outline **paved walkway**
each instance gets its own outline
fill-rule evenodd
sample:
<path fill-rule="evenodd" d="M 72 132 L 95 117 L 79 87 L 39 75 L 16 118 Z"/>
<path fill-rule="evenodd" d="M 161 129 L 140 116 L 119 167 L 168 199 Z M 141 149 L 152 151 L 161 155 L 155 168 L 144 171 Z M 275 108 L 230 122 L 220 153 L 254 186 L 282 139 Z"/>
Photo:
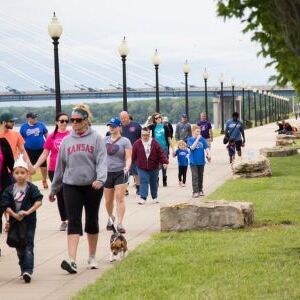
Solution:
<path fill-rule="evenodd" d="M 70 275 L 60 269 L 60 262 L 67 257 L 66 233 L 57 231 L 60 223 L 56 205 L 51 203 L 47 199 L 47 192 L 43 191 L 45 198 L 44 203 L 38 214 L 38 221 L 35 246 L 35 270 L 32 282 L 28 285 L 18 278 L 19 270 L 15 250 L 7 247 L 2 236 L 1 241 L 2 255 L 0 259 L 0 300 L 13 300 L 57 299 L 61 300 L 68 299 L 83 287 L 92 282 L 113 264 L 109 263 L 109 242 L 110 234 L 105 229 L 107 218 L 104 205 L 101 205 L 100 220 L 101 229 L 97 255 L 99 270 L 87 270 L 87 241 L 85 235 L 81 239 L 78 254 L 78 274 Z M 127 209 L 125 223 L 128 232 L 127 237 L 130 250 L 148 239 L 154 233 L 159 232 L 160 228 L 159 221 L 159 205 L 151 203 L 151 199 L 143 206 L 137 205 L 137 198 L 134 194 L 134 190 L 130 187 L 130 195 L 127 199 Z M 206 194 L 211 193 L 226 180 L 231 177 L 231 169 L 228 162 L 228 156 L 222 141 L 222 137 L 217 137 L 213 143 L 212 148 L 212 162 L 205 167 L 204 186 Z M 161 202 L 180 201 L 188 201 L 191 197 L 191 176 L 188 172 L 187 187 L 181 188 L 177 186 L 177 167 L 173 158 L 168 171 L 168 188 L 159 188 L 159 198 Z M 258 148 L 275 145 L 275 124 L 270 124 L 265 126 L 252 129 L 246 131 L 246 146 L 243 150 L 246 157 L 248 149 L 258 152 Z"/>

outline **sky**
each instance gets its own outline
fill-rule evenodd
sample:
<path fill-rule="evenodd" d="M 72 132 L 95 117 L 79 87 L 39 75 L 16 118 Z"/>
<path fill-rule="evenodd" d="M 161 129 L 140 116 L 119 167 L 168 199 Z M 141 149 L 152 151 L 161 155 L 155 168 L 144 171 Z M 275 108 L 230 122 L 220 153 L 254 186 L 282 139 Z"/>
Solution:
<path fill-rule="evenodd" d="M 63 33 L 60 39 L 59 49 L 61 82 L 61 89 L 73 89 L 81 84 L 94 88 L 108 88 L 122 83 L 121 61 L 117 48 L 125 35 L 130 50 L 127 60 L 128 87 L 146 87 L 145 83 L 154 85 L 154 69 L 150 59 L 156 48 L 161 58 L 160 73 L 160 84 L 169 86 L 178 87 L 184 79 L 182 68 L 183 63 L 187 59 L 191 68 L 189 83 L 198 86 L 203 86 L 203 69 L 207 68 L 209 75 L 208 86 L 219 86 L 220 73 L 224 74 L 225 86 L 231 84 L 232 78 L 237 86 L 243 83 L 247 85 L 263 85 L 268 83 L 268 79 L 275 71 L 271 68 L 265 69 L 266 59 L 258 58 L 259 45 L 250 41 L 251 36 L 242 33 L 243 26 L 239 20 L 229 20 L 225 22 L 216 15 L 216 0 L 163 0 L 144 1 L 140 0 L 57 0 L 53 1 L 29 0 L 0 0 L 1 7 L 0 16 L 0 34 L 1 38 L 0 51 L 0 91 L 5 89 L 6 85 L 19 90 L 40 90 L 39 86 L 44 85 L 54 87 L 53 48 L 47 29 L 54 10 L 63 28 Z"/>

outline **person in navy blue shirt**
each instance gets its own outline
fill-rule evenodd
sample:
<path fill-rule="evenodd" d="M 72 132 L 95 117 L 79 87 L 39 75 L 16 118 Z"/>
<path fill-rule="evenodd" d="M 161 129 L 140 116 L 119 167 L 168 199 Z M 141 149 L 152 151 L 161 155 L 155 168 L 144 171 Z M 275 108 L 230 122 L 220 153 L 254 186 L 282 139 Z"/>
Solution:
<path fill-rule="evenodd" d="M 202 137 L 200 133 L 200 129 L 197 125 L 193 125 L 192 132 L 193 136 L 188 138 L 187 144 L 190 149 L 190 155 L 189 155 L 192 178 L 193 198 L 196 198 L 200 196 L 204 196 L 203 187 L 203 178 L 205 162 L 205 157 L 209 161 L 211 160 L 209 148 L 205 138 Z"/>
<path fill-rule="evenodd" d="M 228 145 L 226 146 L 228 153 L 230 161 L 230 165 L 231 164 L 234 162 L 236 150 L 235 141 L 232 139 L 230 139 Z"/>
<path fill-rule="evenodd" d="M 175 151 L 174 156 L 177 156 L 178 168 L 178 174 L 179 186 L 185 187 L 186 180 L 186 176 L 188 165 L 188 157 L 189 151 L 188 151 L 186 143 L 182 140 L 181 139 L 178 143 L 178 149 Z"/>
<path fill-rule="evenodd" d="M 241 147 L 244 147 L 245 143 L 245 139 L 244 128 L 243 123 L 239 120 L 239 116 L 238 112 L 234 112 L 232 115 L 232 119 L 227 120 L 226 123 L 225 127 L 225 131 L 228 135 L 230 141 L 230 139 L 234 140 L 236 148 L 237 153 L 240 158 L 242 154 L 241 150 Z"/>
<path fill-rule="evenodd" d="M 209 148 L 211 148 L 211 144 L 213 140 L 213 135 L 212 126 L 210 122 L 207 119 L 206 113 L 202 112 L 200 114 L 200 118 L 197 124 L 200 128 L 200 132 L 202 137 L 205 138 L 208 144 Z"/>
<path fill-rule="evenodd" d="M 43 147 L 46 139 L 48 135 L 48 131 L 44 123 L 37 121 L 37 114 L 32 112 L 28 112 L 26 116 L 27 120 L 27 123 L 25 123 L 21 126 L 20 131 L 21 136 L 24 138 L 25 142 L 24 146 L 29 157 L 31 164 L 33 165 L 36 163 L 43 151 Z M 47 179 L 47 166 L 46 161 L 40 167 L 42 175 L 43 181 L 43 185 L 45 189 L 48 188 Z"/>

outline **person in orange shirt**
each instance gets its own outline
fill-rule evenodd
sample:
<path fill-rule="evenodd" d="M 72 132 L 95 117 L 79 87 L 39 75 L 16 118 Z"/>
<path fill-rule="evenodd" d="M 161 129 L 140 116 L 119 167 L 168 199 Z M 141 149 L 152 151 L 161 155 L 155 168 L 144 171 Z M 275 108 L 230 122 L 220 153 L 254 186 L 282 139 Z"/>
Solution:
<path fill-rule="evenodd" d="M 8 142 L 9 143 L 13 153 L 14 158 L 16 159 L 21 154 L 23 155 L 23 159 L 28 163 L 29 167 L 31 173 L 34 172 L 28 156 L 25 149 L 24 144 L 24 140 L 21 135 L 17 132 L 12 130 L 14 125 L 14 123 L 17 119 L 11 113 L 7 112 L 0 114 L 0 138 L 5 138 Z"/>

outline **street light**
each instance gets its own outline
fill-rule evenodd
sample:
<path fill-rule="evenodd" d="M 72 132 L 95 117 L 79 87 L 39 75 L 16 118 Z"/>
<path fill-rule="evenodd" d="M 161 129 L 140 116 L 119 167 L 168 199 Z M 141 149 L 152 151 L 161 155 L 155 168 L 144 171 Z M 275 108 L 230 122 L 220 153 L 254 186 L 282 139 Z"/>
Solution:
<path fill-rule="evenodd" d="M 256 128 L 257 124 L 257 116 L 256 101 L 256 97 L 257 89 L 254 88 L 253 90 L 253 94 L 254 110 L 254 123 L 255 121 L 254 125 Z"/>
<path fill-rule="evenodd" d="M 221 134 L 224 134 L 224 101 L 223 90 L 224 78 L 222 73 L 219 80 L 220 81 L 221 87 L 221 93 L 220 97 L 221 103 Z"/>
<path fill-rule="evenodd" d="M 190 71 L 190 67 L 187 60 L 186 60 L 183 66 L 183 72 L 185 76 L 185 112 L 188 118 L 189 118 L 189 111 L 188 94 L 188 75 Z"/>
<path fill-rule="evenodd" d="M 234 91 L 235 83 L 233 78 L 231 83 L 232 91 L 232 114 L 235 110 L 235 95 Z"/>
<path fill-rule="evenodd" d="M 58 49 L 59 39 L 63 31 L 63 27 L 62 26 L 59 22 L 54 11 L 52 19 L 48 26 L 48 32 L 50 37 L 52 38 L 54 47 L 54 64 L 55 82 L 55 86 L 56 106 L 56 114 L 60 113 L 61 111 L 61 98 L 60 83 L 59 62 L 59 58 Z"/>
<path fill-rule="evenodd" d="M 262 115 L 262 90 L 259 90 L 259 101 L 260 113 L 259 117 L 260 115 L 260 126 L 264 125 L 263 124 Z"/>
<path fill-rule="evenodd" d="M 127 90 L 126 71 L 126 58 L 129 52 L 129 50 L 125 36 L 124 37 L 120 44 L 118 48 L 119 53 L 121 57 L 122 63 L 123 81 L 123 111 L 127 111 Z"/>
<path fill-rule="evenodd" d="M 155 75 L 156 85 L 155 83 L 156 89 L 156 112 L 160 112 L 159 97 L 159 83 L 158 72 L 159 66 L 161 62 L 160 57 L 159 57 L 157 49 L 156 48 L 154 55 L 152 57 L 152 62 L 155 68 Z"/>
<path fill-rule="evenodd" d="M 207 85 L 208 73 L 205 67 L 203 74 L 203 77 L 205 85 L 205 110 L 207 119 L 208 121 L 208 105 L 207 90 Z"/>

